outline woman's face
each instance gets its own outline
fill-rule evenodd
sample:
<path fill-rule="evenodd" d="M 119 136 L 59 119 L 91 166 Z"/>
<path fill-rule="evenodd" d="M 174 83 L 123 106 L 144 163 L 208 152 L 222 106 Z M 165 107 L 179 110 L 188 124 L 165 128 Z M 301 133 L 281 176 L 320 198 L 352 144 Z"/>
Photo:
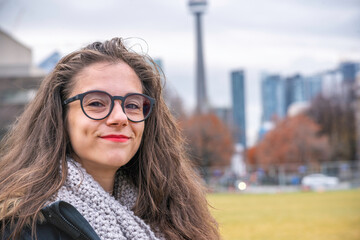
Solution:
<path fill-rule="evenodd" d="M 92 172 L 107 171 L 111 174 L 119 168 L 127 163 L 134 156 L 138 149 L 141 141 L 144 129 L 144 122 L 136 123 L 129 121 L 122 109 L 120 100 L 116 100 L 111 114 L 106 118 L 102 120 L 93 120 L 87 117 L 82 111 L 80 101 L 75 101 L 68 104 L 67 126 L 71 144 L 75 154 L 73 158 L 82 164 L 82 165 L 88 172 Z M 92 90 L 99 90 L 104 91 L 114 96 L 124 96 L 129 93 L 142 93 L 142 86 L 140 80 L 132 68 L 124 62 L 114 63 L 96 63 L 85 68 L 74 78 L 75 84 L 70 97 Z"/>

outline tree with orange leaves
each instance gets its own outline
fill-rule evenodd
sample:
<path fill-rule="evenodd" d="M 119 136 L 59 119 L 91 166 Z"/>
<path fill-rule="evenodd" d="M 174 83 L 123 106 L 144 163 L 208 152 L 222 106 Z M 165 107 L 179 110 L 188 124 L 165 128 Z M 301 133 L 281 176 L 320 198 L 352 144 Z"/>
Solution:
<path fill-rule="evenodd" d="M 181 123 L 185 137 L 186 137 L 188 145 L 188 150 L 190 157 L 198 167 L 202 169 L 206 181 L 208 177 L 208 169 L 212 167 L 222 167 L 230 165 L 232 155 L 234 150 L 232 136 L 229 129 L 226 126 L 215 114 L 209 113 L 211 114 L 194 115 Z"/>
<path fill-rule="evenodd" d="M 246 154 L 247 159 L 247 163 L 254 166 L 255 164 L 256 166 L 257 160 L 257 146 L 255 146 L 257 145 L 253 146 L 247 149 Z"/>
<path fill-rule="evenodd" d="M 257 148 L 257 157 L 256 155 L 257 162 L 263 169 L 267 169 L 272 165 L 278 166 L 285 164 L 290 164 L 294 166 L 313 164 L 317 164 L 328 159 L 330 151 L 328 137 L 323 135 L 319 135 L 320 130 L 320 126 L 307 116 L 302 114 L 289 118 L 287 118 L 279 122 L 275 128 L 266 134 L 263 140 L 259 144 Z"/>

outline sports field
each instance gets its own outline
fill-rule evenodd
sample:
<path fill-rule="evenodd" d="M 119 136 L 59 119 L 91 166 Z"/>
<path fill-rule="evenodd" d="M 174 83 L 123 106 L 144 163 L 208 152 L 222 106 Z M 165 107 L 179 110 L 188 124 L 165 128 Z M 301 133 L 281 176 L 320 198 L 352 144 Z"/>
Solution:
<path fill-rule="evenodd" d="M 213 207 L 212 212 L 219 223 L 222 236 L 224 240 L 336 240 L 360 240 L 360 189 L 355 190 L 327 192 L 308 192 L 273 194 L 210 194 L 208 200 Z"/>

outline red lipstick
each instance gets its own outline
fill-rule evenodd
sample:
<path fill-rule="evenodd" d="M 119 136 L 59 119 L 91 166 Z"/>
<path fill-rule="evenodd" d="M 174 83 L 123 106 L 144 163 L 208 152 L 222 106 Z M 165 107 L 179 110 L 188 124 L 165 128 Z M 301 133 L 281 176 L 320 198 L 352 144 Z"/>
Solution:
<path fill-rule="evenodd" d="M 101 136 L 102 139 L 104 139 L 115 142 L 125 142 L 129 140 L 129 137 L 128 137 L 124 135 L 104 135 L 106 136 Z"/>

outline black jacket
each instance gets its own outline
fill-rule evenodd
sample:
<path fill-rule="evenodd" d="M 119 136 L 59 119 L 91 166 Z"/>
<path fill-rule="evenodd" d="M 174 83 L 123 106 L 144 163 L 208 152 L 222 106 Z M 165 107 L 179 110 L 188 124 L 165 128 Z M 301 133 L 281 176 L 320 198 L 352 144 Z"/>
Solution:
<path fill-rule="evenodd" d="M 72 240 L 74 239 L 79 240 L 101 240 L 87 221 L 71 204 L 62 201 L 58 201 L 42 209 L 42 212 L 46 220 L 45 222 L 37 224 L 36 230 L 37 240 Z M 20 238 L 22 240 L 30 240 L 34 239 L 31 235 L 31 229 L 26 228 L 28 229 L 24 229 Z M 5 240 L 9 239 L 10 232 L 8 228 L 6 232 L 1 234 L 1 239 Z"/>

